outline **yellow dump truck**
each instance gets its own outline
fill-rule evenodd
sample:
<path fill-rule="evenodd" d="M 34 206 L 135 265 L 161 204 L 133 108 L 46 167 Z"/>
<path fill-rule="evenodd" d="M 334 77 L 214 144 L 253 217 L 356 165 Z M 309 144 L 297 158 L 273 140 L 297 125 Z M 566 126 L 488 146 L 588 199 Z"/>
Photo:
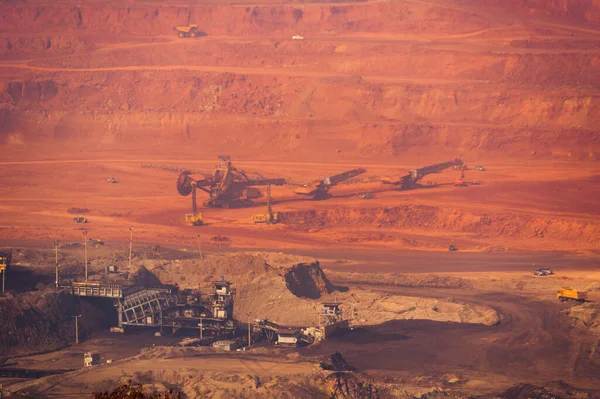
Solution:
<path fill-rule="evenodd" d="M 189 37 L 194 38 L 198 36 L 199 35 L 198 28 L 196 24 L 191 24 L 189 25 L 175 26 L 174 29 L 178 34 L 179 37 L 182 38 Z"/>
<path fill-rule="evenodd" d="M 185 220 L 188 225 L 199 226 L 203 225 L 203 215 L 200 213 L 190 213 L 185 215 Z"/>
<path fill-rule="evenodd" d="M 557 297 L 561 302 L 570 301 L 581 302 L 585 302 L 587 298 L 587 292 L 578 291 L 573 288 L 568 288 L 562 287 L 557 292 Z"/>

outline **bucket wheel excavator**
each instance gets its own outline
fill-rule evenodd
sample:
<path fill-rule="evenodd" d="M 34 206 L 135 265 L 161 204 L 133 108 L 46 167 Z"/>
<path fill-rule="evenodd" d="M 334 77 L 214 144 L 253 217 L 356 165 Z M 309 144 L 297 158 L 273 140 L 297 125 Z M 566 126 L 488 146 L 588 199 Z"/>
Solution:
<path fill-rule="evenodd" d="M 351 170 L 333 176 L 327 177 L 321 180 L 317 180 L 307 184 L 305 184 L 294 190 L 295 194 L 307 196 L 311 197 L 316 200 L 321 200 L 329 197 L 329 190 L 341 182 L 352 178 L 366 172 L 366 169 L 361 168 Z"/>
<path fill-rule="evenodd" d="M 419 181 L 424 177 L 430 174 L 437 173 L 449 168 L 457 166 L 463 168 L 465 163 L 459 159 L 454 159 L 456 160 L 436 164 L 427 166 L 417 169 L 410 170 L 409 174 L 402 176 L 381 176 L 380 181 L 385 184 L 391 184 L 397 186 L 402 190 L 407 190 L 419 187 Z"/>
<path fill-rule="evenodd" d="M 196 190 L 199 189 L 209 194 L 209 199 L 203 202 L 204 207 L 219 207 L 226 208 L 252 205 L 252 200 L 258 198 L 263 197 L 261 191 L 254 187 L 259 186 L 275 185 L 280 186 L 286 183 L 285 179 L 281 178 L 269 179 L 259 175 L 256 177 L 249 177 L 245 172 L 237 170 L 232 164 L 229 156 L 222 155 L 218 157 L 218 163 L 212 176 L 205 176 L 201 179 L 194 179 L 189 171 L 185 171 L 180 174 L 177 180 L 177 190 L 180 195 L 185 196 L 192 194 L 192 205 L 194 212 L 196 208 Z"/>

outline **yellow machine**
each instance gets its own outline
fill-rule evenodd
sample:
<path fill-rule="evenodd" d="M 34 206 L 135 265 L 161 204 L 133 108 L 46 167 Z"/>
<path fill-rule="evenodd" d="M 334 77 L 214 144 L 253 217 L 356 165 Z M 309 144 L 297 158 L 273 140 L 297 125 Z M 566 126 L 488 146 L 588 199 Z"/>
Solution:
<path fill-rule="evenodd" d="M 10 258 L 10 255 L 9 254 L 0 252 L 0 272 L 4 272 L 8 267 Z"/>
<path fill-rule="evenodd" d="M 10 261 L 10 253 L 6 253 L 0 252 L 0 273 L 1 275 L 0 292 L 4 293 L 3 292 L 5 291 L 5 287 L 6 271 L 9 265 Z"/>
<path fill-rule="evenodd" d="M 562 287 L 557 292 L 557 297 L 561 302 L 568 301 L 585 302 L 587 298 L 587 293 L 585 292 L 578 291 L 572 288 L 566 288 Z"/>
<path fill-rule="evenodd" d="M 259 223 L 274 224 L 279 222 L 279 213 L 272 211 L 271 200 L 271 190 L 270 185 L 267 185 L 267 214 L 257 214 L 252 217 L 254 223 Z"/>
<path fill-rule="evenodd" d="M 192 24 L 188 25 L 180 26 L 175 26 L 174 29 L 178 32 L 178 36 L 181 38 L 188 37 L 194 38 L 198 36 L 198 28 L 196 24 Z"/>
<path fill-rule="evenodd" d="M 189 214 L 185 214 L 185 220 L 187 224 L 195 226 L 199 226 L 203 225 L 203 217 L 201 213 L 193 213 Z"/>
<path fill-rule="evenodd" d="M 254 223 L 259 223 L 274 224 L 278 222 L 279 222 L 279 213 L 275 212 L 276 213 L 264 214 L 258 214 L 253 216 L 253 219 Z"/>

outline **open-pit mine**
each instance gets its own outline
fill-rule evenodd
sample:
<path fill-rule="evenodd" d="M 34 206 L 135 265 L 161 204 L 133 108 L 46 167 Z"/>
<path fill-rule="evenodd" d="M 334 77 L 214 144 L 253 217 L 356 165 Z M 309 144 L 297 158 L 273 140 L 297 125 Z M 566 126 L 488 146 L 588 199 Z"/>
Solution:
<path fill-rule="evenodd" d="M 366 0 L 362 1 L 130 0 L 3 0 L 0 11 L 0 398 L 481 398 L 600 398 L 600 3 L 596 0 Z"/>

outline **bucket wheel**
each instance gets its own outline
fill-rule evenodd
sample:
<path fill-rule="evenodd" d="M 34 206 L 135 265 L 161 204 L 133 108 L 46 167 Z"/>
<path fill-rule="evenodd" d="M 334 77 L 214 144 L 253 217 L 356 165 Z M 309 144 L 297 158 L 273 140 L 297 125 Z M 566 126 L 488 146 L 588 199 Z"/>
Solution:
<path fill-rule="evenodd" d="M 195 180 L 190 177 L 191 172 L 187 171 L 183 171 L 179 176 L 177 180 L 177 190 L 180 195 L 185 196 L 190 195 L 194 191 L 195 193 L 196 184 Z"/>

